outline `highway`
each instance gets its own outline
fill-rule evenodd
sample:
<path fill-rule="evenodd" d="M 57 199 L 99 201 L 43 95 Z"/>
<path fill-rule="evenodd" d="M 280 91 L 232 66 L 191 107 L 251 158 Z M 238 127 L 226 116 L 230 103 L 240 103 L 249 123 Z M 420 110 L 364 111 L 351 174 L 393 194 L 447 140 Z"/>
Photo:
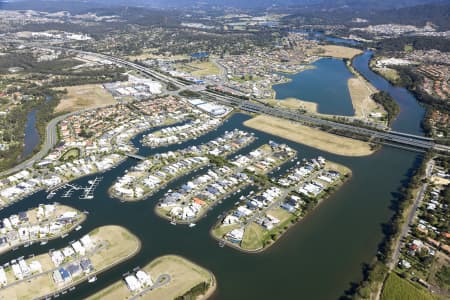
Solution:
<path fill-rule="evenodd" d="M 325 126 L 336 129 L 368 137 L 374 142 L 387 142 L 407 146 L 411 149 L 427 150 L 432 149 L 445 152 L 450 152 L 450 147 L 445 145 L 436 144 L 433 139 L 426 137 L 395 131 L 386 131 L 366 128 L 355 125 L 341 123 L 301 113 L 287 109 L 272 107 L 231 96 L 227 96 L 219 95 L 210 91 L 200 91 L 201 94 L 214 101 L 237 108 L 252 113 L 265 114 L 315 126 Z M 180 88 L 189 88 L 189 85 L 173 77 L 166 75 L 144 66 L 119 58 L 96 53 L 82 51 L 57 47 L 56 48 L 75 52 L 79 54 L 89 55 L 114 62 L 120 65 L 129 67 L 139 71 L 161 81 L 166 83 L 170 82 Z"/>
<path fill-rule="evenodd" d="M 265 114 L 298 122 L 311 126 L 324 126 L 368 137 L 371 141 L 380 143 L 387 142 L 391 145 L 397 144 L 407 146 L 408 149 L 418 149 L 422 151 L 432 149 L 443 152 L 450 153 L 450 146 L 436 144 L 433 139 L 421 136 L 394 131 L 384 131 L 366 128 L 355 125 L 340 123 L 310 115 L 304 114 L 287 109 L 277 108 L 231 96 L 220 95 L 207 90 L 198 92 L 210 99 L 219 103 L 240 109 L 247 112 L 252 113 Z M 40 160 L 54 147 L 57 142 L 57 137 L 56 126 L 60 121 L 69 116 L 83 112 L 84 110 L 61 115 L 48 123 L 46 130 L 46 139 L 40 151 L 25 161 L 5 171 L 0 172 L 0 176 L 6 176 L 30 167 L 36 162 Z M 58 47 L 46 46 L 40 46 L 44 47 L 70 51 L 79 54 L 92 56 L 111 61 L 123 66 L 135 69 L 156 79 L 166 83 L 171 83 L 181 89 L 189 88 L 189 85 L 177 79 L 154 70 L 126 60 L 119 58 L 102 54 Z"/>

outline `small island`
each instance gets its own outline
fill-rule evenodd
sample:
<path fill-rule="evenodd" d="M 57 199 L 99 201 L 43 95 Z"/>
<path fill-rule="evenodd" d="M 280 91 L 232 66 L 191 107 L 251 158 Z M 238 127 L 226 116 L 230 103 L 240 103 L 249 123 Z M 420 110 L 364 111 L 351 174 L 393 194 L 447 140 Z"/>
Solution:
<path fill-rule="evenodd" d="M 4 299 L 34 299 L 55 296 L 86 280 L 95 280 L 96 275 L 135 255 L 140 249 L 140 242 L 138 238 L 124 228 L 113 225 L 100 227 L 88 233 L 78 240 L 71 242 L 66 247 L 33 257 L 27 259 L 21 258 L 12 261 L 5 266 L 0 268 L 0 284 L 2 288 L 1 293 Z"/>
<path fill-rule="evenodd" d="M 112 299 L 110 300 L 129 299 L 163 300 L 182 299 L 205 299 L 213 293 L 217 285 L 214 275 L 207 270 L 182 257 L 173 255 L 167 255 L 155 259 L 140 270 L 131 272 L 122 280 L 118 281 L 88 298 L 88 300 Z"/>

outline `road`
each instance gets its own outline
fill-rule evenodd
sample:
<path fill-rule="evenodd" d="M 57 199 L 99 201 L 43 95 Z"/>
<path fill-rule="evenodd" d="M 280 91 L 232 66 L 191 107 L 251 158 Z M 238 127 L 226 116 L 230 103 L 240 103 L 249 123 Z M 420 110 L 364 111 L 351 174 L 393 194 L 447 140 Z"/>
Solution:
<path fill-rule="evenodd" d="M 163 274 L 159 276 L 158 277 L 153 285 L 145 289 L 139 293 L 128 299 L 131 300 L 135 300 L 141 297 L 147 293 L 157 288 L 159 288 L 167 284 L 171 281 L 171 276 L 168 274 Z"/>
<path fill-rule="evenodd" d="M 7 176 L 33 166 L 37 162 L 47 155 L 54 147 L 58 141 L 57 131 L 56 127 L 59 122 L 70 116 L 78 114 L 88 110 L 88 109 L 79 111 L 73 112 L 61 115 L 51 120 L 48 124 L 46 128 L 46 132 L 45 141 L 41 148 L 39 152 L 34 155 L 30 158 L 11 168 L 0 173 L 0 177 Z"/>
<path fill-rule="evenodd" d="M 417 194 L 414 201 L 407 218 L 403 224 L 401 229 L 400 234 L 396 242 L 395 248 L 392 255 L 391 259 L 388 264 L 389 271 L 392 271 L 398 261 L 400 255 L 400 251 L 403 239 L 408 235 L 410 228 L 413 223 L 415 217 L 419 206 L 423 199 L 426 191 L 428 187 L 428 183 L 424 183 Z M 427 164 L 426 169 L 426 173 L 425 178 L 430 178 L 433 167 L 433 162 L 431 159 Z"/>
<path fill-rule="evenodd" d="M 316 116 L 304 114 L 287 109 L 272 107 L 231 96 L 226 96 L 217 94 L 210 91 L 200 91 L 201 94 L 214 101 L 252 113 L 256 113 L 265 114 L 315 126 L 325 126 L 369 137 L 375 142 L 385 143 L 390 142 L 406 146 L 410 149 L 420 149 L 421 151 L 431 149 L 450 153 L 450 146 L 436 144 L 433 139 L 425 137 L 394 131 L 383 131 L 361 127 L 360 126 L 340 123 L 330 120 L 320 118 Z M 29 159 L 6 171 L 0 172 L 0 176 L 6 176 L 30 167 L 37 161 L 43 158 L 55 145 L 57 141 L 56 126 L 60 121 L 69 116 L 83 111 L 79 111 L 66 114 L 58 117 L 49 122 L 46 129 L 46 141 L 39 152 Z M 151 76 L 163 82 L 169 82 L 181 89 L 189 88 L 189 85 L 174 78 L 151 69 L 119 58 L 96 53 L 58 47 L 42 46 L 44 47 L 60 49 L 74 52 L 78 54 L 94 56 L 103 59 L 109 60 L 118 64 L 132 68 Z"/>
<path fill-rule="evenodd" d="M 304 114 L 289 109 L 272 107 L 231 96 L 225 96 L 206 90 L 198 92 L 204 96 L 214 101 L 252 113 L 256 113 L 265 114 L 303 123 L 307 125 L 320 126 L 326 126 L 352 133 L 369 137 L 375 142 L 391 142 L 397 144 L 405 145 L 412 149 L 417 149 L 424 150 L 433 149 L 450 153 L 450 146 L 436 144 L 433 139 L 421 136 L 394 131 L 385 131 L 373 128 L 373 129 L 362 127 L 357 124 L 345 124 L 326 119 L 319 118 L 318 116 Z M 78 54 L 92 56 L 111 61 L 119 65 L 129 67 L 148 75 L 163 82 L 169 82 L 181 89 L 189 89 L 189 85 L 177 79 L 149 68 L 123 59 L 102 54 L 58 47 L 51 47 L 57 49 L 75 52 Z"/>

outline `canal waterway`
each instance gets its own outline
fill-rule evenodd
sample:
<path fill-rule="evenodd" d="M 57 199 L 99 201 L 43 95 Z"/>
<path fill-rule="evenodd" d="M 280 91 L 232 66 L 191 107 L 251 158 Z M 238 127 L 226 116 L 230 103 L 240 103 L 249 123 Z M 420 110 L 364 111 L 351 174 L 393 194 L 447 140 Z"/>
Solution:
<path fill-rule="evenodd" d="M 400 113 L 392 124 L 392 128 L 395 130 L 401 131 L 413 134 L 423 135 L 423 130 L 421 127 L 421 122 L 425 114 L 425 110 L 416 99 L 413 94 L 406 89 L 401 87 L 396 87 L 391 84 L 385 79 L 372 71 L 369 67 L 369 62 L 373 54 L 371 51 L 365 51 L 363 54 L 358 56 L 353 59 L 353 65 L 358 72 L 362 75 L 375 87 L 379 90 L 388 92 L 400 106 Z"/>
<path fill-rule="evenodd" d="M 35 149 L 40 143 L 40 136 L 38 131 L 36 127 L 36 113 L 39 108 L 36 108 L 29 112 L 27 116 L 27 120 L 24 132 L 24 148 L 21 155 L 21 158 L 25 158 L 31 154 L 32 154 Z M 52 101 L 53 97 L 49 95 L 45 97 L 45 102 Z"/>
<path fill-rule="evenodd" d="M 24 133 L 25 133 L 24 138 L 24 146 L 23 151 L 21 157 L 24 158 L 30 155 L 39 143 L 40 141 L 40 136 L 38 131 L 36 127 L 36 109 L 33 109 L 32 111 L 28 113 L 27 120 Z"/>
<path fill-rule="evenodd" d="M 90 213 L 81 230 L 73 232 L 66 238 L 49 241 L 46 246 L 34 245 L 4 254 L 0 258 L 1 265 L 17 257 L 43 253 L 66 246 L 69 241 L 77 239 L 97 227 L 112 224 L 123 226 L 138 236 L 142 243 L 142 250 L 133 258 L 100 275 L 95 283 L 82 283 L 72 292 L 60 296 L 60 299 L 81 299 L 122 278 L 123 274 L 138 266 L 143 266 L 160 255 L 177 254 L 185 257 L 212 271 L 218 280 L 218 289 L 212 299 L 337 299 L 354 283 L 362 279 L 362 265 L 371 261 L 382 238 L 382 226 L 392 216 L 391 205 L 397 190 L 406 183 L 412 171 L 420 163 L 420 156 L 415 153 L 388 147 L 384 147 L 373 155 L 365 157 L 345 157 L 331 154 L 247 128 L 242 123 L 250 117 L 243 114 L 235 114 L 226 121 L 223 126 L 195 140 L 176 145 L 153 149 L 142 146 L 139 141 L 143 134 L 139 135 L 132 141 L 139 149 L 138 155 L 147 155 L 178 149 L 207 141 L 221 135 L 224 131 L 239 128 L 255 133 L 258 139 L 239 153 L 245 153 L 270 140 L 286 143 L 297 150 L 299 158 L 311 158 L 321 155 L 328 159 L 345 165 L 352 169 L 353 175 L 349 181 L 301 222 L 292 228 L 272 247 L 260 254 L 246 254 L 227 247 L 220 248 L 209 232 L 218 219 L 219 215 L 231 208 L 241 195 L 247 193 L 250 188 L 218 205 L 192 228 L 180 225 L 174 226 L 154 213 L 154 207 L 167 190 L 179 187 L 181 183 L 192 178 L 192 174 L 179 178 L 164 189 L 142 201 L 131 203 L 123 203 L 108 196 L 107 190 L 119 176 L 139 161 L 128 159 L 115 168 L 101 174 L 94 175 L 73 181 L 78 185 L 85 185 L 96 176 L 103 176 L 103 180 L 94 192 L 94 200 L 81 200 L 75 192 L 71 198 L 61 198 L 61 192 L 51 200 L 47 200 L 45 191 L 38 192 L 0 211 L 0 219 L 43 203 L 56 201 Z M 414 129 L 421 113 L 413 110 L 421 108 L 405 100 L 399 117 L 402 121 L 397 126 Z M 404 108 L 409 106 L 413 111 Z"/>
<path fill-rule="evenodd" d="M 340 59 L 330 58 L 322 58 L 312 64 L 313 68 L 294 74 L 282 74 L 291 80 L 288 82 L 272 86 L 276 93 L 276 99 L 282 101 L 287 98 L 294 98 L 317 103 L 319 113 L 349 116 L 354 116 L 354 111 L 349 91 L 347 81 L 354 76 L 348 69 L 344 61 Z"/>

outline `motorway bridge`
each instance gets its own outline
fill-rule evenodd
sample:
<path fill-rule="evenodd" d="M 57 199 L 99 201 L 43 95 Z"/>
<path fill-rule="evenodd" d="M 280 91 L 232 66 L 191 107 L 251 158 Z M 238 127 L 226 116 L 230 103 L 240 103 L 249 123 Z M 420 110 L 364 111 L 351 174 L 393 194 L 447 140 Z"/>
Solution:
<path fill-rule="evenodd" d="M 214 93 L 210 91 L 200 91 L 201 94 L 214 101 L 237 108 L 248 112 L 265 114 L 303 123 L 308 125 L 319 126 L 324 126 L 370 138 L 373 142 L 384 143 L 390 145 L 399 145 L 408 149 L 414 149 L 424 151 L 432 149 L 442 152 L 450 153 L 450 147 L 445 145 L 438 144 L 431 138 L 389 130 L 383 130 L 371 129 L 355 125 L 341 123 L 297 112 L 292 110 L 281 108 L 277 108 L 227 95 L 227 96 Z M 171 83 L 180 88 L 189 88 L 189 84 L 172 77 L 135 63 L 119 58 L 96 53 L 77 50 L 64 48 L 54 47 L 62 50 L 71 51 L 81 54 L 92 56 L 111 61 L 121 65 L 129 67 L 139 71 L 161 81 L 167 83 Z"/>

